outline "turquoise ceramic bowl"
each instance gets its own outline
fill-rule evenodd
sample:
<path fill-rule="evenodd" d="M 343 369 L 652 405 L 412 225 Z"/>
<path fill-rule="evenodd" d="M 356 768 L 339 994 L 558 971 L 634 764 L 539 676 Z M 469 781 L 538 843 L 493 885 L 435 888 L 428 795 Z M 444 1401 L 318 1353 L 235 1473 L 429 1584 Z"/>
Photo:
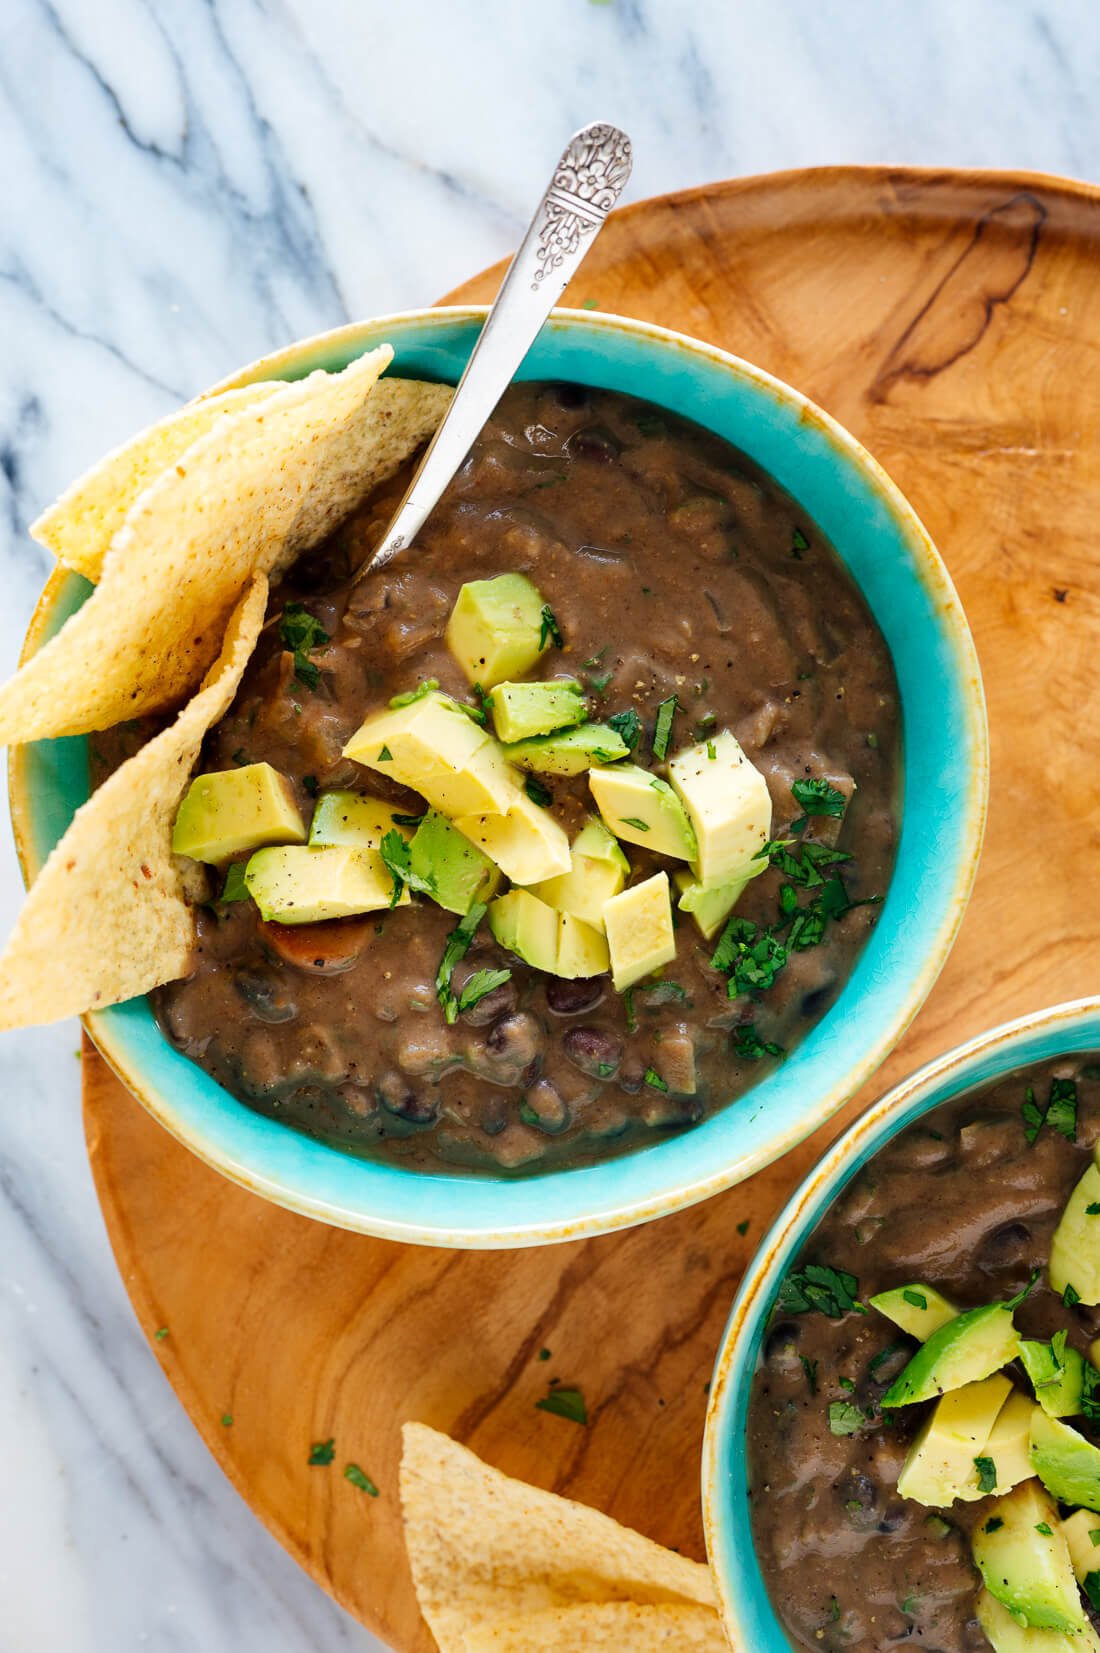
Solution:
<path fill-rule="evenodd" d="M 517 1179 L 418 1173 L 352 1158 L 273 1123 L 237 1102 L 164 1041 L 143 998 L 89 1016 L 88 1029 L 108 1061 L 154 1116 L 194 1152 L 233 1179 L 280 1204 L 337 1225 L 405 1241 L 463 1247 L 504 1247 L 576 1238 L 643 1222 L 714 1194 L 779 1156 L 838 1109 L 890 1050 L 930 989 L 954 938 L 968 898 L 980 850 L 987 794 L 987 736 L 979 667 L 961 607 L 940 558 L 910 507 L 859 443 L 801 395 L 752 366 L 687 337 L 617 317 L 562 311 L 552 317 L 524 364 L 520 377 L 570 379 L 649 399 L 714 431 L 742 449 L 787 489 L 836 545 L 871 606 L 893 654 L 903 703 L 905 804 L 896 871 L 876 929 L 836 1005 L 788 1060 L 744 1098 L 687 1133 L 602 1165 Z M 396 374 L 457 382 L 486 313 L 481 308 L 429 310 L 386 317 L 303 342 L 250 367 L 227 383 L 303 375 L 318 367 L 335 369 L 384 340 L 394 346 Z M 32 877 L 88 791 L 83 739 L 32 745 L 13 754 L 12 813 L 26 876 Z M 27 642 L 31 650 L 53 633 L 88 593 L 83 580 L 59 572 L 46 589 Z"/>
<path fill-rule="evenodd" d="M 1100 1049 L 1100 997 L 1055 1006 L 1001 1025 L 934 1060 L 891 1090 L 838 1139 L 802 1183 L 766 1235 L 740 1286 L 723 1336 L 712 1381 L 702 1463 L 702 1491 L 707 1547 L 726 1629 L 732 1648 L 782 1650 L 790 1645 L 772 1607 L 753 1548 L 745 1444 L 749 1396 L 771 1310 L 780 1283 L 830 1206 L 869 1159 L 904 1128 L 943 1102 L 1016 1069 L 1067 1052 Z"/>

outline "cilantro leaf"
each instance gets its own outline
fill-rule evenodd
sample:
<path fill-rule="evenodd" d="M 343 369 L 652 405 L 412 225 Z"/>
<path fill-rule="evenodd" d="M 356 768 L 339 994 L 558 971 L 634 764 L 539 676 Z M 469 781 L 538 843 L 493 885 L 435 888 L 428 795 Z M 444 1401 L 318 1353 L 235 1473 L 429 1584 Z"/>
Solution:
<path fill-rule="evenodd" d="M 431 895 L 433 891 L 432 883 L 412 870 L 410 846 L 401 833 L 395 829 L 388 832 L 383 836 L 379 848 L 382 859 L 393 880 L 393 887 L 389 907 L 395 907 L 405 886 L 422 893 Z"/>
<path fill-rule="evenodd" d="M 330 1438 L 326 1441 L 313 1443 L 310 1449 L 308 1460 L 310 1466 L 326 1466 L 332 1463 L 334 1458 L 334 1438 Z"/>
<path fill-rule="evenodd" d="M 658 761 L 663 761 L 667 754 L 670 743 L 674 718 L 679 706 L 677 696 L 673 694 L 661 702 L 658 707 L 656 722 L 652 743 L 652 751 Z"/>
<path fill-rule="evenodd" d="M 1052 1082 L 1050 1095 L 1045 1116 L 1045 1123 L 1071 1142 L 1076 1141 L 1078 1100 L 1076 1083 L 1072 1080 L 1055 1078 Z"/>
<path fill-rule="evenodd" d="M 978 1474 L 978 1480 L 979 1490 L 984 1494 L 992 1492 L 997 1482 L 997 1472 L 994 1460 L 987 1456 L 976 1456 L 973 1461 Z"/>
<path fill-rule="evenodd" d="M 640 831 L 648 832 L 651 829 L 648 823 L 636 817 L 622 817 L 621 824 L 629 825 Z"/>
<path fill-rule="evenodd" d="M 549 641 L 559 648 L 563 647 L 563 636 L 556 618 L 549 605 L 544 605 L 541 611 L 539 646 L 540 650 L 545 649 Z"/>
<path fill-rule="evenodd" d="M 847 1436 L 857 1433 L 863 1426 L 866 1420 L 859 1408 L 847 1401 L 834 1401 L 827 1407 L 830 1432 L 837 1436 Z"/>
<path fill-rule="evenodd" d="M 439 680 L 431 678 L 420 681 L 416 689 L 393 696 L 389 701 L 390 709 L 399 709 L 414 703 L 428 694 L 439 689 Z"/>
<path fill-rule="evenodd" d="M 279 622 L 279 635 L 285 647 L 293 653 L 295 677 L 311 689 L 316 689 L 320 680 L 320 671 L 309 658 L 311 652 L 327 644 L 330 639 L 316 618 L 300 602 L 286 603 Z"/>
<path fill-rule="evenodd" d="M 760 1060 L 767 1056 L 779 1057 L 785 1053 L 783 1047 L 773 1042 L 766 1042 L 761 1039 L 754 1024 L 747 1024 L 736 1028 L 734 1034 L 734 1054 L 744 1060 Z"/>
<path fill-rule="evenodd" d="M 463 986 L 458 999 L 458 1011 L 461 1013 L 476 1006 L 484 998 L 511 979 L 512 971 L 506 967 L 498 969 L 482 969 L 472 974 Z"/>
<path fill-rule="evenodd" d="M 347 1464 L 343 1472 L 344 1478 L 360 1490 L 373 1497 L 379 1497 L 379 1489 L 369 1476 L 356 1464 L 352 1462 Z"/>
<path fill-rule="evenodd" d="M 927 1310 L 927 1299 L 925 1295 L 918 1291 L 912 1288 L 905 1288 L 902 1293 L 903 1299 L 909 1304 L 921 1310 Z"/>
<path fill-rule="evenodd" d="M 1021 1107 L 1021 1113 L 1024 1123 L 1024 1134 L 1029 1145 L 1033 1145 L 1037 1138 L 1044 1122 L 1044 1115 L 1036 1101 L 1034 1087 L 1029 1085 L 1025 1094 L 1025 1099 Z"/>
<path fill-rule="evenodd" d="M 546 807 L 553 803 L 553 794 L 533 775 L 528 775 L 524 782 L 524 790 L 531 801 L 539 806 Z"/>
<path fill-rule="evenodd" d="M 633 751 L 638 745 L 643 729 L 642 721 L 636 710 L 631 708 L 624 711 L 613 714 L 606 719 L 608 725 L 619 734 L 629 750 Z"/>
<path fill-rule="evenodd" d="M 449 1025 L 456 1021 L 458 1013 L 458 1004 L 453 994 L 451 984 L 454 967 L 464 957 L 487 910 L 486 904 L 475 902 L 448 937 L 437 972 L 436 981 L 437 995 Z"/>
<path fill-rule="evenodd" d="M 1082 1582 L 1082 1586 L 1089 1601 L 1094 1609 L 1100 1610 L 1100 1571 L 1092 1571 L 1087 1574 Z"/>
<path fill-rule="evenodd" d="M 858 1279 L 849 1273 L 827 1265 L 807 1264 L 803 1269 L 790 1271 L 780 1286 L 776 1302 L 776 1311 L 790 1314 L 820 1312 L 834 1319 L 840 1319 L 848 1313 L 861 1307 L 858 1301 Z"/>
<path fill-rule="evenodd" d="M 788 949 L 771 930 L 761 930 L 754 922 L 734 915 L 728 920 L 711 961 L 713 967 L 729 976 L 728 996 L 732 998 L 764 991 L 771 987 L 788 960 Z"/>
<path fill-rule="evenodd" d="M 819 1362 L 815 1360 L 810 1360 L 804 1355 L 799 1355 L 799 1360 L 804 1372 L 811 1397 L 816 1396 L 818 1389 L 817 1375 Z"/>
<path fill-rule="evenodd" d="M 839 819 L 845 813 L 846 801 L 844 794 L 825 779 L 796 779 L 790 788 L 796 801 L 806 816 L 821 816 Z"/>
<path fill-rule="evenodd" d="M 219 899 L 222 903 L 233 903 L 250 898 L 250 893 L 245 882 L 246 862 L 234 862 L 228 867 L 224 884 Z"/>
<path fill-rule="evenodd" d="M 568 1419 L 580 1425 L 586 1425 L 588 1421 L 587 1409 L 583 1395 L 577 1387 L 558 1387 L 551 1389 L 547 1395 L 535 1403 L 536 1408 Z"/>
<path fill-rule="evenodd" d="M 796 526 L 793 530 L 792 535 L 791 555 L 800 561 L 802 553 L 809 548 L 810 543 L 804 532 Z"/>
<path fill-rule="evenodd" d="M 639 984 L 632 991 L 644 997 L 648 1007 L 654 1007 L 673 1002 L 685 1002 L 687 998 L 686 990 L 679 983 L 669 980 L 662 980 L 646 984 Z"/>
<path fill-rule="evenodd" d="M 993 1516 L 984 1525 L 982 1530 L 987 1533 L 991 1534 L 997 1532 L 1004 1526 L 1004 1522 L 1002 1518 Z"/>
<path fill-rule="evenodd" d="M 669 1089 L 668 1085 L 654 1068 L 651 1066 L 647 1068 L 644 1077 L 644 1082 L 651 1087 L 661 1092 L 667 1093 Z"/>

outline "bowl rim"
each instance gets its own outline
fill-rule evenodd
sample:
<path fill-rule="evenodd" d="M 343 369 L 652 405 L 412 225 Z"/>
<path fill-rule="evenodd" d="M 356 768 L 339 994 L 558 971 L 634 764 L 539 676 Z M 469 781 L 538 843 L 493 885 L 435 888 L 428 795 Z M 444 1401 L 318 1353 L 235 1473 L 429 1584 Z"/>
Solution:
<path fill-rule="evenodd" d="M 843 1106 L 898 1043 L 932 987 L 953 945 L 976 875 L 987 813 L 989 753 L 985 700 L 976 649 L 957 593 L 935 545 L 906 498 L 860 441 L 803 393 L 742 358 L 678 331 L 607 312 L 559 308 L 552 312 L 546 328 L 576 330 L 596 348 L 601 334 L 623 333 L 644 347 L 673 352 L 737 379 L 822 435 L 840 465 L 858 476 L 884 507 L 913 560 L 913 572 L 935 612 L 937 630 L 947 647 L 963 720 L 960 732 L 970 759 L 965 795 L 955 817 L 963 847 L 950 884 L 941 885 L 942 917 L 922 963 L 879 1036 L 818 1099 L 813 1118 L 802 1117 L 747 1152 L 719 1157 L 707 1168 L 642 1192 L 628 1192 L 629 1167 L 660 1153 L 664 1145 L 585 1167 L 520 1180 L 532 1189 L 532 1214 L 494 1222 L 492 1216 L 461 1222 L 445 1217 L 394 1218 L 371 1213 L 369 1196 L 348 1202 L 301 1190 L 295 1178 L 269 1175 L 209 1146 L 199 1125 L 181 1119 L 174 1104 L 135 1065 L 111 1021 L 118 1007 L 85 1015 L 82 1023 L 111 1068 L 154 1118 L 191 1151 L 230 1179 L 287 1208 L 333 1225 L 397 1241 L 470 1249 L 511 1247 L 568 1241 L 619 1230 L 674 1212 L 719 1193 L 781 1157 Z M 468 304 L 416 308 L 355 322 L 296 341 L 230 374 L 195 400 L 269 377 L 300 376 L 318 366 L 351 359 L 395 330 L 415 328 L 444 334 L 483 323 L 489 306 Z M 26 747 L 15 747 L 9 761 L 9 800 L 16 845 L 25 883 L 37 872 Z M 21 660 L 40 647 L 71 574 L 59 564 L 47 580 L 26 635 Z M 554 1176 L 571 1179 L 576 1191 L 571 1213 L 547 1219 L 538 1214 L 537 1188 Z M 484 1189 L 520 1187 L 518 1180 L 447 1176 L 433 1180 Z M 369 1191 L 372 1161 L 359 1160 L 364 1186 Z M 610 1173 L 611 1188 L 599 1185 L 595 1172 Z"/>
<path fill-rule="evenodd" d="M 766 1318 L 785 1269 L 857 1171 L 914 1120 L 967 1090 L 1054 1054 L 1015 1059 L 1030 1041 L 1088 1032 L 1091 1037 L 1076 1048 L 1100 1047 L 1100 994 L 1057 1003 L 1001 1022 L 932 1058 L 899 1081 L 838 1136 L 793 1191 L 763 1237 L 737 1289 L 715 1359 L 709 1394 L 701 1462 L 701 1496 L 706 1547 L 724 1627 L 732 1646 L 749 1648 L 759 1641 L 760 1624 L 750 1622 L 754 1600 L 764 1599 L 775 1616 L 753 1544 L 743 1437 L 743 1410 L 757 1362 L 748 1353 Z M 988 1058 L 988 1071 L 979 1071 Z"/>

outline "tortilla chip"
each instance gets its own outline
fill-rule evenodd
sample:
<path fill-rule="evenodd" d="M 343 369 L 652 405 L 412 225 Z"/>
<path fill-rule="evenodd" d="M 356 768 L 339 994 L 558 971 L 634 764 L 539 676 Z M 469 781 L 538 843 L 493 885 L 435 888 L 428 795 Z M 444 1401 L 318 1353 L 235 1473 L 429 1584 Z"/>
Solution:
<path fill-rule="evenodd" d="M 103 562 L 111 541 L 137 498 L 157 477 L 180 460 L 188 448 L 213 429 L 220 418 L 268 399 L 287 387 L 283 382 L 268 381 L 237 388 L 188 404 L 147 429 L 107 455 L 67 489 L 30 527 L 30 534 L 69 567 L 94 583 L 101 577 Z"/>
<path fill-rule="evenodd" d="M 221 654 L 198 693 L 181 712 L 175 722 L 116 770 L 79 810 L 35 880 L 0 963 L 0 1029 L 47 1023 L 131 998 L 185 973 L 195 938 L 194 913 L 184 897 L 181 871 L 171 851 L 172 826 L 206 732 L 228 709 L 263 626 L 268 588 L 266 575 L 257 575 L 232 615 Z"/>
<path fill-rule="evenodd" d="M 695 1604 L 713 1607 L 714 1595 L 708 1568 L 668 1551 L 595 1510 L 505 1476 L 444 1435 L 417 1422 L 404 1425 L 400 1481 L 408 1553 L 419 1605 L 442 1653 L 466 1653 L 465 1634 L 493 1622 L 587 1602 L 631 1602 L 637 1604 Z"/>
<path fill-rule="evenodd" d="M 569 1607 L 499 1621 L 465 1632 L 464 1653 L 729 1653 L 729 1646 L 715 1609 L 701 1606 L 649 1606 L 632 1603 L 601 1603 Z"/>
<path fill-rule="evenodd" d="M 434 429 L 452 392 L 445 387 L 395 379 L 372 387 L 393 353 L 384 345 L 334 376 L 320 371 L 245 410 L 226 415 L 134 501 L 104 560 L 101 581 L 85 604 L 0 692 L 0 742 L 10 743 L 104 729 L 139 714 L 172 706 L 193 689 L 218 652 L 229 610 L 253 574 L 278 572 L 328 533 Z"/>

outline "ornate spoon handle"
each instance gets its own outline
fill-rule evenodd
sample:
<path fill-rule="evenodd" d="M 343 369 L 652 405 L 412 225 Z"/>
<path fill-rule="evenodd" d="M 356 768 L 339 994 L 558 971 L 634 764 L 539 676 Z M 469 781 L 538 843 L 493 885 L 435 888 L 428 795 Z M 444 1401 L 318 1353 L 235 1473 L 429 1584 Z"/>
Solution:
<path fill-rule="evenodd" d="M 633 158 L 629 136 L 610 124 L 596 123 L 581 129 L 570 141 L 555 168 L 553 177 L 509 268 L 448 409 L 379 548 L 361 573 L 381 568 L 411 542 L 460 465 L 566 287 L 629 178 Z"/>

